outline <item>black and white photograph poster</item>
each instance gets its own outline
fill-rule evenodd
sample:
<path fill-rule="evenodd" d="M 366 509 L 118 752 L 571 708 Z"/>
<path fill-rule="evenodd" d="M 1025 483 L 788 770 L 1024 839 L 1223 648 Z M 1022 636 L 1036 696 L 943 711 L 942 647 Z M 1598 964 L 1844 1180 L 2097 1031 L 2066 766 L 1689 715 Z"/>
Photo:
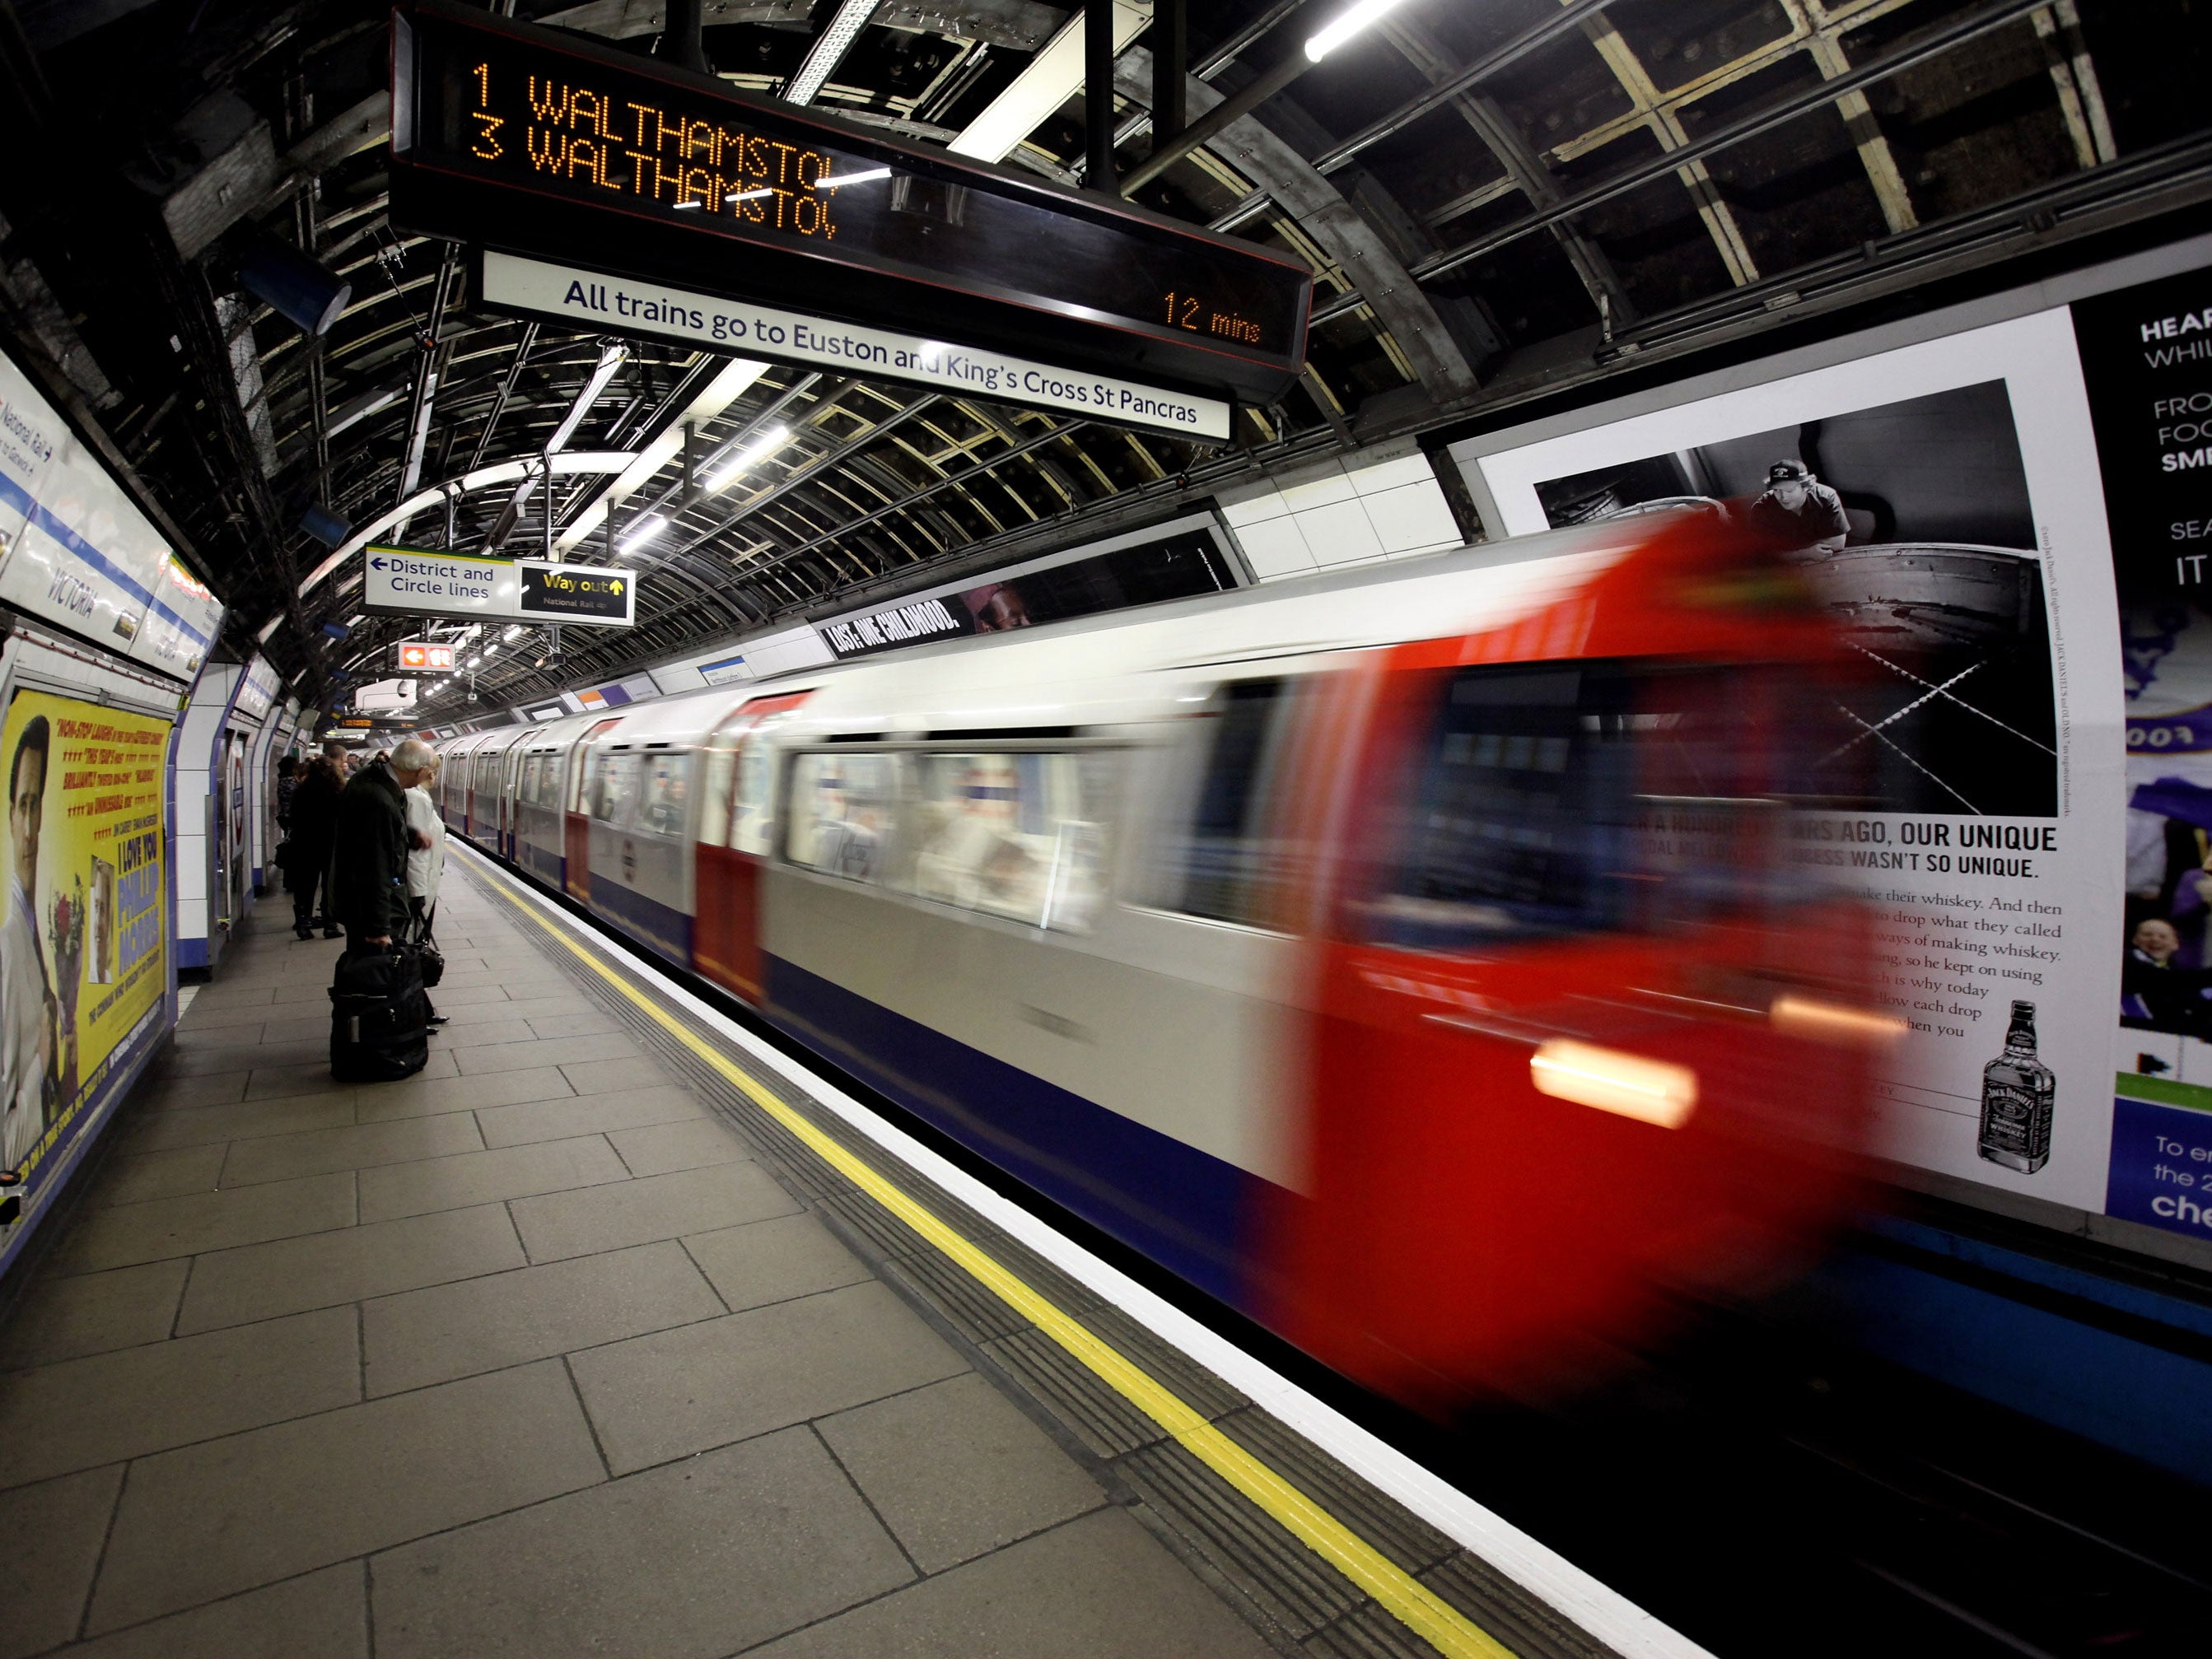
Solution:
<path fill-rule="evenodd" d="M 1748 516 L 1771 532 L 1835 620 L 1863 671 L 1837 710 L 1856 741 L 1835 757 L 1839 790 L 1864 807 L 1798 815 L 1799 854 L 1873 908 L 1879 998 L 1910 1030 L 1883 1066 L 1878 1150 L 1894 1161 L 2099 1212 L 2105 1209 L 2114 1112 L 2110 1054 L 2120 911 L 2123 757 L 2113 578 L 2089 407 L 2068 313 L 2063 307 L 1803 370 L 1701 396 L 1698 383 L 1644 395 L 1638 412 L 1598 423 L 1493 434 L 1463 459 L 1512 535 L 1667 509 Z"/>

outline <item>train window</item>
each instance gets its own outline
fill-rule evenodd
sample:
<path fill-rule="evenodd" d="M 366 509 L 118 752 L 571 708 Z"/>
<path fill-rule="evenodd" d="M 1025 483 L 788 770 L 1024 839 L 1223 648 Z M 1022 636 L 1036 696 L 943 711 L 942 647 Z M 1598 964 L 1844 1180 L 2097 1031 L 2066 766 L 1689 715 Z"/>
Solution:
<path fill-rule="evenodd" d="M 711 735 L 702 763 L 701 800 L 698 840 L 702 846 L 718 847 L 726 845 L 729 816 L 732 778 L 734 769 L 736 735 L 726 724 Z"/>
<path fill-rule="evenodd" d="M 773 833 L 773 820 L 770 811 L 771 757 L 760 726 L 747 733 L 738 755 L 732 807 L 730 845 L 737 851 L 762 858 L 769 853 Z"/>
<path fill-rule="evenodd" d="M 1289 704 L 1289 683 L 1281 678 L 1239 682 L 1223 688 L 1206 724 L 1203 760 L 1188 808 L 1164 844 L 1159 899 L 1163 907 L 1195 916 L 1250 925 L 1267 921 L 1275 861 L 1269 831 L 1270 791 L 1267 780 L 1283 711 Z"/>
<path fill-rule="evenodd" d="M 1385 895 L 1371 908 L 1377 941 L 1411 949 L 1451 950 L 1512 939 L 1597 931 L 1640 931 L 1777 899 L 1790 879 L 1780 855 L 1786 720 L 1777 726 L 1778 677 L 1762 671 L 1633 670 L 1603 664 L 1460 671 L 1415 764 L 1399 834 L 1403 851 Z"/>
<path fill-rule="evenodd" d="M 686 753 L 653 750 L 643 757 L 644 787 L 636 817 L 636 828 L 645 832 L 668 836 L 680 836 L 685 830 L 690 757 Z"/>
<path fill-rule="evenodd" d="M 1039 927 L 1085 932 L 1092 926 L 1106 895 L 1105 829 L 1113 757 L 1104 753 L 934 752 L 915 756 L 917 849 L 909 885 L 916 895 Z"/>
<path fill-rule="evenodd" d="M 787 798 L 786 855 L 793 864 L 871 884 L 883 879 L 896 817 L 896 757 L 881 752 L 800 754 L 793 758 Z"/>
<path fill-rule="evenodd" d="M 589 816 L 619 829 L 631 827 L 631 815 L 639 794 L 640 757 L 633 753 L 603 753 L 597 757 L 592 784 Z"/>

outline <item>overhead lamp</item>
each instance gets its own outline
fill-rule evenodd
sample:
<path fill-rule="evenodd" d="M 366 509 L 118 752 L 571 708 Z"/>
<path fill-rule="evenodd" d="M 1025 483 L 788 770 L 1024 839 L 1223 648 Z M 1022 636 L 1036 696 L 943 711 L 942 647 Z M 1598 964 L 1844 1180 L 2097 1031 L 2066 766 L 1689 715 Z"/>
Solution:
<path fill-rule="evenodd" d="M 619 343 L 605 345 L 592 376 L 545 445 L 544 453 L 554 454 L 562 448 L 629 356 L 628 348 Z"/>
<path fill-rule="evenodd" d="M 787 425 L 777 423 L 763 431 L 753 441 L 706 477 L 704 485 L 708 491 L 716 492 L 726 488 L 745 471 L 787 442 L 792 435 Z"/>
<path fill-rule="evenodd" d="M 727 196 L 723 199 L 732 202 L 741 202 L 769 197 L 775 193 L 774 187 L 764 187 Z"/>
<path fill-rule="evenodd" d="M 1318 63 L 1336 48 L 1365 29 L 1401 3 L 1403 0 L 1355 0 L 1353 3 L 1306 42 L 1304 51 L 1310 61 Z"/>
<path fill-rule="evenodd" d="M 481 665 L 483 658 L 479 654 L 470 659 L 467 665 L 470 668 L 473 669 Z"/>
<path fill-rule="evenodd" d="M 785 101 L 802 106 L 812 103 L 878 9 L 878 0 L 844 0 L 833 20 L 809 50 L 807 56 L 782 93 Z"/>
<path fill-rule="evenodd" d="M 508 627 L 502 635 L 502 640 L 510 642 L 520 637 L 527 631 L 526 626 L 521 624 L 515 624 Z"/>
<path fill-rule="evenodd" d="M 663 514 L 649 513 L 640 519 L 633 528 L 621 538 L 618 550 L 626 555 L 653 541 L 666 529 L 668 521 Z"/>
<path fill-rule="evenodd" d="M 813 187 L 817 190 L 836 189 L 847 185 L 874 181 L 890 178 L 893 169 L 886 166 L 853 173 L 821 177 L 816 180 Z"/>

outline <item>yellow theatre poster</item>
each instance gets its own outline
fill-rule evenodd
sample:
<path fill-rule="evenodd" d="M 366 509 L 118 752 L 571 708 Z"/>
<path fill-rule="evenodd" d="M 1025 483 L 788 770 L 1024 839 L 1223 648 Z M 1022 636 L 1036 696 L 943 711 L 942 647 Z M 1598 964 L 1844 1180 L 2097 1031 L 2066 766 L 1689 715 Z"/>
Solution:
<path fill-rule="evenodd" d="M 40 1207 L 51 1180 L 69 1165 L 70 1141 L 108 1109 L 133 1060 L 158 1034 L 166 982 L 167 899 L 162 857 L 163 769 L 171 721 L 39 691 L 17 690 L 0 726 L 0 763 L 8 783 L 8 902 L 0 929 L 0 1197 L 13 1222 Z M 26 1230 L 16 1224 L 6 1229 L 9 1243 Z"/>

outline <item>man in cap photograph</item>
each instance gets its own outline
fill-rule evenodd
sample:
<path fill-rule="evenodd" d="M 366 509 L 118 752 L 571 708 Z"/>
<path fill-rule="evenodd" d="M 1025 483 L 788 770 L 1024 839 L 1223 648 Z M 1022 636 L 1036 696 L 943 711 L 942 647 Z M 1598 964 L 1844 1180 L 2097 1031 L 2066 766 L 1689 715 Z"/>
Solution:
<path fill-rule="evenodd" d="M 1748 510 L 1749 523 L 1786 549 L 1832 552 L 1842 550 L 1849 535 L 1849 522 L 1838 492 L 1820 483 L 1808 468 L 1796 459 L 1776 460 L 1768 470 L 1768 489 L 1753 501 Z"/>

